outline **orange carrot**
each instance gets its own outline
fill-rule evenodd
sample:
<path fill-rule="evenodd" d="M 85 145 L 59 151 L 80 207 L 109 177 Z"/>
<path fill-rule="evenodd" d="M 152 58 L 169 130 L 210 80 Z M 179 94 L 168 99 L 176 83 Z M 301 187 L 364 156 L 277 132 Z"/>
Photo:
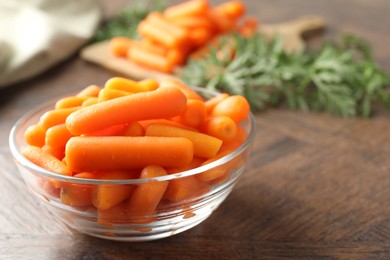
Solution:
<path fill-rule="evenodd" d="M 121 90 L 104 88 L 99 92 L 98 101 L 99 102 L 101 102 L 113 99 L 120 97 L 126 96 L 131 94 L 131 93 L 124 91 Z"/>
<path fill-rule="evenodd" d="M 215 137 L 222 140 L 224 142 L 228 142 L 232 140 L 235 138 L 237 130 L 237 125 L 230 117 L 224 116 L 210 116 L 205 122 L 202 126 L 201 128 L 202 132 Z"/>
<path fill-rule="evenodd" d="M 45 143 L 45 137 L 46 131 L 41 125 L 37 124 L 38 125 L 32 125 L 28 127 L 24 133 L 24 137 L 27 143 L 28 144 L 33 146 L 42 147 Z"/>
<path fill-rule="evenodd" d="M 198 157 L 194 157 L 192 161 L 190 163 L 185 165 L 181 167 L 175 168 L 167 168 L 166 170 L 168 174 L 172 174 L 189 170 L 193 169 L 201 165 L 206 159 Z"/>
<path fill-rule="evenodd" d="M 160 84 L 160 88 L 171 87 L 169 88 L 174 87 L 181 90 L 188 100 L 189 99 L 194 99 L 203 100 L 203 98 L 195 91 L 177 79 L 170 78 L 168 79 L 169 78 L 161 80 Z"/>
<path fill-rule="evenodd" d="M 72 206 L 87 206 L 92 204 L 92 195 L 93 185 L 85 184 L 67 183 L 61 188 L 60 198 L 63 203 Z M 74 177 L 81 178 L 96 178 L 95 175 L 96 174 L 85 172 L 74 175 Z"/>
<path fill-rule="evenodd" d="M 194 155 L 204 158 L 211 158 L 215 156 L 222 145 L 222 141 L 220 139 L 198 132 L 191 131 L 187 130 L 177 127 L 162 125 L 151 125 L 146 129 L 145 136 L 176 137 L 183 137 L 189 139 L 193 143 L 194 149 Z"/>
<path fill-rule="evenodd" d="M 76 96 L 79 97 L 97 97 L 100 90 L 100 87 L 96 85 L 89 85 L 89 86 L 80 91 Z"/>
<path fill-rule="evenodd" d="M 103 225 L 107 225 L 109 226 L 113 224 L 129 224 L 130 222 L 129 210 L 128 207 L 127 202 L 123 202 L 119 204 L 106 210 L 102 210 L 98 208 L 98 218 L 97 222 Z"/>
<path fill-rule="evenodd" d="M 209 29 L 205 28 L 196 28 L 191 30 L 190 38 L 191 42 L 195 47 L 199 47 L 204 45 L 212 38 L 214 34 Z"/>
<path fill-rule="evenodd" d="M 189 176 L 172 180 L 169 181 L 169 184 L 164 197 L 172 201 L 181 201 L 187 199 L 193 198 L 202 195 L 210 190 L 210 186 L 206 183 L 199 180 L 194 176 Z"/>
<path fill-rule="evenodd" d="M 61 124 L 50 127 L 46 132 L 45 144 L 54 148 L 64 148 L 67 142 L 72 136 L 67 129 L 65 124 Z"/>
<path fill-rule="evenodd" d="M 62 160 L 65 156 L 65 148 L 63 147 L 52 147 L 47 145 L 43 145 L 45 146 L 42 146 L 42 151 L 51 155 L 62 161 Z"/>
<path fill-rule="evenodd" d="M 93 190 L 92 195 L 92 203 L 97 209 L 102 210 L 106 210 L 111 208 L 117 205 L 128 198 L 136 186 L 132 185 L 126 184 L 100 184 Z M 140 173 L 137 171 L 110 171 L 108 172 L 104 172 L 100 174 L 100 179 L 107 180 L 132 179 L 138 178 Z"/>
<path fill-rule="evenodd" d="M 149 52 L 141 48 L 136 48 L 134 45 L 134 47 L 130 49 L 127 56 L 129 60 L 135 63 L 145 67 L 164 72 L 169 73 L 173 71 L 175 65 L 167 56 Z"/>
<path fill-rule="evenodd" d="M 209 5 L 207 0 L 191 0 L 175 5 L 166 8 L 164 12 L 164 16 L 170 19 L 178 17 L 183 17 L 200 15 L 204 15 L 207 11 L 209 9 Z"/>
<path fill-rule="evenodd" d="M 143 183 L 138 185 L 131 196 L 129 200 L 128 207 L 130 216 L 133 223 L 148 223 L 154 220 L 155 211 L 166 190 L 168 185 L 168 181 L 152 181 L 154 182 Z M 150 165 L 143 168 L 140 177 L 141 179 L 146 178 L 152 178 L 167 175 L 165 169 L 159 166 Z"/>
<path fill-rule="evenodd" d="M 84 107 L 73 113 L 66 119 L 66 125 L 69 131 L 74 135 L 78 135 L 91 132 L 118 124 L 123 124 L 134 121 L 170 117 L 178 115 L 184 111 L 186 106 L 186 99 L 180 90 L 173 88 L 160 88 L 152 91 L 136 93 L 131 95 L 110 100 L 96 104 L 92 106 Z"/>
<path fill-rule="evenodd" d="M 228 97 L 229 97 L 229 94 L 225 93 L 222 93 L 209 99 L 205 101 L 206 109 L 207 113 L 210 114 L 216 105 Z"/>
<path fill-rule="evenodd" d="M 245 130 L 239 125 L 237 125 L 236 132 L 236 134 L 234 138 L 228 142 L 224 142 L 221 147 L 219 152 L 223 152 L 227 150 L 234 150 L 240 147 L 245 141 L 247 137 L 247 134 Z"/>
<path fill-rule="evenodd" d="M 144 38 L 139 41 L 135 41 L 134 44 L 136 44 L 138 49 L 139 48 L 142 49 L 146 51 L 160 55 L 166 55 L 168 50 L 165 46 L 160 45 L 160 44 L 153 41 L 153 40 L 146 38 Z"/>
<path fill-rule="evenodd" d="M 123 128 L 123 131 L 121 131 L 120 135 L 125 136 L 144 136 L 145 132 L 145 130 L 143 126 L 138 122 L 133 122 Z"/>
<path fill-rule="evenodd" d="M 234 96 L 230 96 L 219 103 L 215 106 L 212 112 L 212 115 L 217 116 L 222 115 L 227 116 L 231 118 L 237 123 L 241 121 L 249 116 L 250 108 L 248 101 L 243 96 L 237 95 L 232 95 Z"/>
<path fill-rule="evenodd" d="M 130 39 L 125 37 L 117 36 L 119 37 L 115 37 L 110 40 L 109 47 L 111 51 L 115 56 L 120 57 L 126 57 L 128 50 L 132 46 L 133 40 Z"/>
<path fill-rule="evenodd" d="M 245 6 L 242 2 L 238 1 L 229 1 L 218 5 L 219 6 L 214 7 L 214 11 L 215 10 L 218 12 L 222 13 L 227 16 L 232 20 L 235 21 L 242 17 L 245 13 Z"/>
<path fill-rule="evenodd" d="M 60 124 L 65 123 L 67 117 L 72 113 L 79 109 L 79 107 L 73 107 L 71 108 L 66 108 L 60 109 L 50 110 L 46 112 L 40 117 L 39 124 L 46 130 L 52 126 Z"/>
<path fill-rule="evenodd" d="M 178 42 L 176 46 L 180 46 L 185 45 L 188 43 L 188 38 L 189 34 L 188 31 L 181 27 L 169 22 L 165 19 L 161 13 L 156 12 L 152 12 L 147 16 L 146 21 L 157 28 L 159 28 L 163 31 L 172 35 L 176 38 Z M 175 47 L 173 46 L 168 46 L 171 47 Z"/>
<path fill-rule="evenodd" d="M 236 161 L 234 158 L 233 160 L 226 163 L 213 168 L 196 175 L 197 176 L 195 177 L 204 182 L 208 182 L 217 179 L 226 174 L 229 174 L 232 168 L 234 168 Z M 232 152 L 234 151 L 232 150 L 218 153 L 216 156 L 204 162 L 202 165 L 205 165 L 215 161 L 223 157 Z"/>
<path fill-rule="evenodd" d="M 29 146 L 22 150 L 22 154 L 29 160 L 33 163 L 49 171 L 51 171 L 60 174 L 69 176 L 73 174 L 72 173 L 70 169 L 61 161 L 55 157 L 43 151 L 41 148 L 33 146 Z"/>
<path fill-rule="evenodd" d="M 209 16 L 212 21 L 215 25 L 216 27 L 217 33 L 222 34 L 233 31 L 235 28 L 235 21 L 234 21 L 226 14 L 215 9 L 213 9 L 209 11 Z"/>
<path fill-rule="evenodd" d="M 138 84 L 143 90 L 148 91 L 156 90 L 158 88 L 159 84 L 156 80 L 152 79 L 144 79 L 140 81 L 138 81 Z"/>
<path fill-rule="evenodd" d="M 106 128 L 95 131 L 90 133 L 84 134 L 86 136 L 113 136 L 122 135 L 123 131 L 125 131 L 125 130 L 127 126 L 126 124 L 117 124 L 119 125 L 114 125 Z"/>
<path fill-rule="evenodd" d="M 88 98 L 86 97 L 70 96 L 61 99 L 57 101 L 55 105 L 55 109 L 58 109 L 76 107 L 81 106 L 83 102 Z"/>
<path fill-rule="evenodd" d="M 165 167 L 179 167 L 189 163 L 193 158 L 194 150 L 192 142 L 185 138 L 175 137 L 157 137 L 149 136 L 137 137 L 115 136 L 99 137 L 87 136 L 85 137 L 72 137 L 68 142 L 66 146 L 66 159 L 68 167 L 76 172 L 83 171 L 133 169 L 142 168 L 148 165 L 159 165 Z"/>
<path fill-rule="evenodd" d="M 188 126 L 171 120 L 165 119 L 149 119 L 151 120 L 146 120 L 138 121 L 143 127 L 145 130 L 149 125 L 156 124 L 161 125 L 165 125 L 177 127 L 193 131 L 198 132 L 198 130 L 194 128 Z"/>
<path fill-rule="evenodd" d="M 130 93 L 135 93 L 149 91 L 150 89 L 145 87 L 144 85 L 141 85 L 137 82 L 126 78 L 118 77 L 113 77 L 106 81 L 105 85 L 105 89 L 119 90 L 122 91 Z"/>
<path fill-rule="evenodd" d="M 99 99 L 96 97 L 89 97 L 89 98 L 85 100 L 82 104 L 82 107 L 93 105 L 99 102 Z"/>
<path fill-rule="evenodd" d="M 258 20 L 254 17 L 245 17 L 244 21 L 241 23 L 237 29 L 237 30 L 241 35 L 246 36 L 250 36 L 257 32 L 258 22 Z"/>
<path fill-rule="evenodd" d="M 210 19 L 208 15 L 197 15 L 195 16 L 184 16 L 178 17 L 168 18 L 169 21 L 174 24 L 182 27 L 188 29 L 203 28 L 207 29 L 212 32 L 214 31 L 214 24 Z"/>
<path fill-rule="evenodd" d="M 175 118 L 178 122 L 193 128 L 197 128 L 201 126 L 205 121 L 207 116 L 206 107 L 204 102 L 196 99 L 188 99 L 187 102 L 186 108 L 184 112 Z"/>
<path fill-rule="evenodd" d="M 182 45 L 183 40 L 179 38 L 175 35 L 158 26 L 157 27 L 155 23 L 152 23 L 146 20 L 142 20 L 138 25 L 138 32 L 141 37 L 149 39 L 153 41 L 166 48 L 174 48 Z M 128 50 L 131 51 L 136 46 L 131 46 L 133 47 Z"/>

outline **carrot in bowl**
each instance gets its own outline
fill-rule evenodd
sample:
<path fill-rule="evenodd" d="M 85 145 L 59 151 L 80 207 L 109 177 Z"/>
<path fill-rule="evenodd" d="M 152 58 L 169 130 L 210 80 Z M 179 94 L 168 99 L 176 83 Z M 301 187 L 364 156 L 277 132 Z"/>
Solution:
<path fill-rule="evenodd" d="M 69 131 L 74 135 L 79 135 L 99 130 L 114 125 L 127 123 L 140 120 L 171 117 L 178 115 L 184 111 L 186 106 L 186 98 L 180 90 L 173 88 L 160 88 L 153 91 L 136 93 L 131 95 L 118 98 L 99 103 L 91 106 L 81 108 L 70 115 L 66 120 L 66 125 Z"/>
<path fill-rule="evenodd" d="M 117 136 L 106 136 L 100 137 L 87 136 L 83 137 L 72 137 L 68 142 L 66 146 L 66 158 L 67 166 L 75 172 L 88 171 L 121 170 L 142 168 L 148 165 L 159 165 L 163 167 L 179 167 L 188 164 L 193 158 L 194 150 L 192 142 L 186 138 L 176 137 L 163 137 L 143 136 L 139 137 Z"/>

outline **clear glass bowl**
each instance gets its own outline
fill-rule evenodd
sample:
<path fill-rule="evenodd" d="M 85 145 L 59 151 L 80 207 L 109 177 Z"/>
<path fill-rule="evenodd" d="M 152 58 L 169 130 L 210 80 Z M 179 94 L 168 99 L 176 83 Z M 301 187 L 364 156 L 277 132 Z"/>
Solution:
<path fill-rule="evenodd" d="M 254 119 L 252 114 L 240 123 L 241 127 L 247 132 L 247 138 L 241 146 L 229 154 L 211 163 L 186 171 L 155 178 L 145 179 L 112 180 L 92 179 L 85 179 L 61 175 L 46 170 L 32 163 L 21 154 L 21 150 L 27 145 L 24 139 L 24 133 L 27 127 L 37 123 L 41 115 L 54 107 L 55 100 L 33 110 L 18 120 L 10 132 L 9 141 L 10 149 L 23 178 L 30 191 L 58 218 L 71 228 L 80 232 L 93 236 L 112 240 L 125 241 L 145 241 L 163 238 L 185 231 L 199 224 L 212 214 L 231 192 L 239 177 L 243 174 L 248 156 L 248 151 L 255 135 L 255 126 Z M 103 186 L 106 190 L 132 189 L 136 186 L 146 183 L 167 181 L 173 187 L 175 182 L 190 182 L 195 180 L 198 185 L 195 192 L 189 193 L 182 193 L 176 197 L 164 196 L 153 215 L 140 216 L 136 217 L 130 215 L 125 201 L 106 211 L 98 210 L 91 204 L 87 205 L 82 204 L 71 206 L 63 203 L 60 198 L 61 188 L 54 188 L 53 182 L 61 183 L 61 187 L 66 187 L 81 194 L 85 194 Z M 223 171 L 219 178 L 208 181 L 199 181 L 199 176 L 211 171 Z M 200 94 L 206 98 L 210 98 L 218 94 L 215 92 L 201 88 L 193 88 Z"/>

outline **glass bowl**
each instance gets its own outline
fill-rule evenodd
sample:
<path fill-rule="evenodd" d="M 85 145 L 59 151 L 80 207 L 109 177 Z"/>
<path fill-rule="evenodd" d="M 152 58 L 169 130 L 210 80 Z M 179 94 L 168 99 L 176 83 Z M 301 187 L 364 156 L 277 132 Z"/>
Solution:
<path fill-rule="evenodd" d="M 120 180 L 86 179 L 61 175 L 44 169 L 32 163 L 21 154 L 21 150 L 27 145 L 24 139 L 24 132 L 29 126 L 37 123 L 41 115 L 54 107 L 55 101 L 51 101 L 34 109 L 17 121 L 10 133 L 9 140 L 10 149 L 19 170 L 28 188 L 55 216 L 69 227 L 80 232 L 93 236 L 112 240 L 125 241 L 145 241 L 163 238 L 185 231 L 197 225 L 209 217 L 228 196 L 239 178 L 243 173 L 246 165 L 249 149 L 255 135 L 255 125 L 253 115 L 243 120 L 240 124 L 247 134 L 245 142 L 232 152 L 223 157 L 208 164 L 189 170 L 158 177 L 146 179 L 126 179 Z M 150 184 L 158 182 L 168 182 L 168 188 L 153 214 L 143 214 L 132 217 L 125 201 L 112 208 L 105 210 L 97 209 L 90 203 L 83 203 L 83 199 L 78 203 L 64 204 L 60 197 L 62 192 L 71 192 L 81 194 L 80 198 L 93 192 L 97 189 L 103 189 L 107 192 L 118 192 L 118 190 L 131 190 L 140 185 Z M 186 191 L 167 194 L 169 189 L 175 189 L 178 183 L 187 183 L 193 192 Z M 219 94 L 202 88 L 193 88 L 200 94 L 207 99 Z M 218 171 L 220 177 L 208 180 L 200 177 L 206 175 L 212 171 Z"/>

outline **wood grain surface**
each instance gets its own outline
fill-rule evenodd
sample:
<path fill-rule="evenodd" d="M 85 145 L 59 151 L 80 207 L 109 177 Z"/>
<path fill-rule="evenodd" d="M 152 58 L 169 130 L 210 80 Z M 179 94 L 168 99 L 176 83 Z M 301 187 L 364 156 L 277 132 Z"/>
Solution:
<path fill-rule="evenodd" d="M 371 119 L 352 118 L 348 119 L 336 118 L 325 114 L 305 113 L 282 109 L 272 109 L 256 114 L 257 133 L 247 171 L 227 199 L 211 217 L 193 229 L 166 239 L 142 243 L 113 242 L 90 237 L 68 229 L 43 207 L 39 201 L 26 189 L 13 161 L 8 146 L 8 134 L 15 121 L 30 109 L 43 102 L 78 90 L 92 83 L 100 85 L 115 74 L 81 60 L 76 54 L 37 78 L 0 90 L 0 259 L 390 259 L 390 112 L 378 108 Z M 373 45 L 376 59 L 390 73 L 390 2 L 386 0 L 319 0 L 315 1 L 299 0 L 246 0 L 248 12 L 266 23 L 276 23 L 308 14 L 315 14 L 324 17 L 328 23 L 326 32 L 309 43 L 314 49 L 324 39 L 334 37 L 344 32 L 351 32 L 368 39 Z M 105 16 L 109 17 L 125 5 L 126 1 L 110 1 L 105 2 Z"/>

